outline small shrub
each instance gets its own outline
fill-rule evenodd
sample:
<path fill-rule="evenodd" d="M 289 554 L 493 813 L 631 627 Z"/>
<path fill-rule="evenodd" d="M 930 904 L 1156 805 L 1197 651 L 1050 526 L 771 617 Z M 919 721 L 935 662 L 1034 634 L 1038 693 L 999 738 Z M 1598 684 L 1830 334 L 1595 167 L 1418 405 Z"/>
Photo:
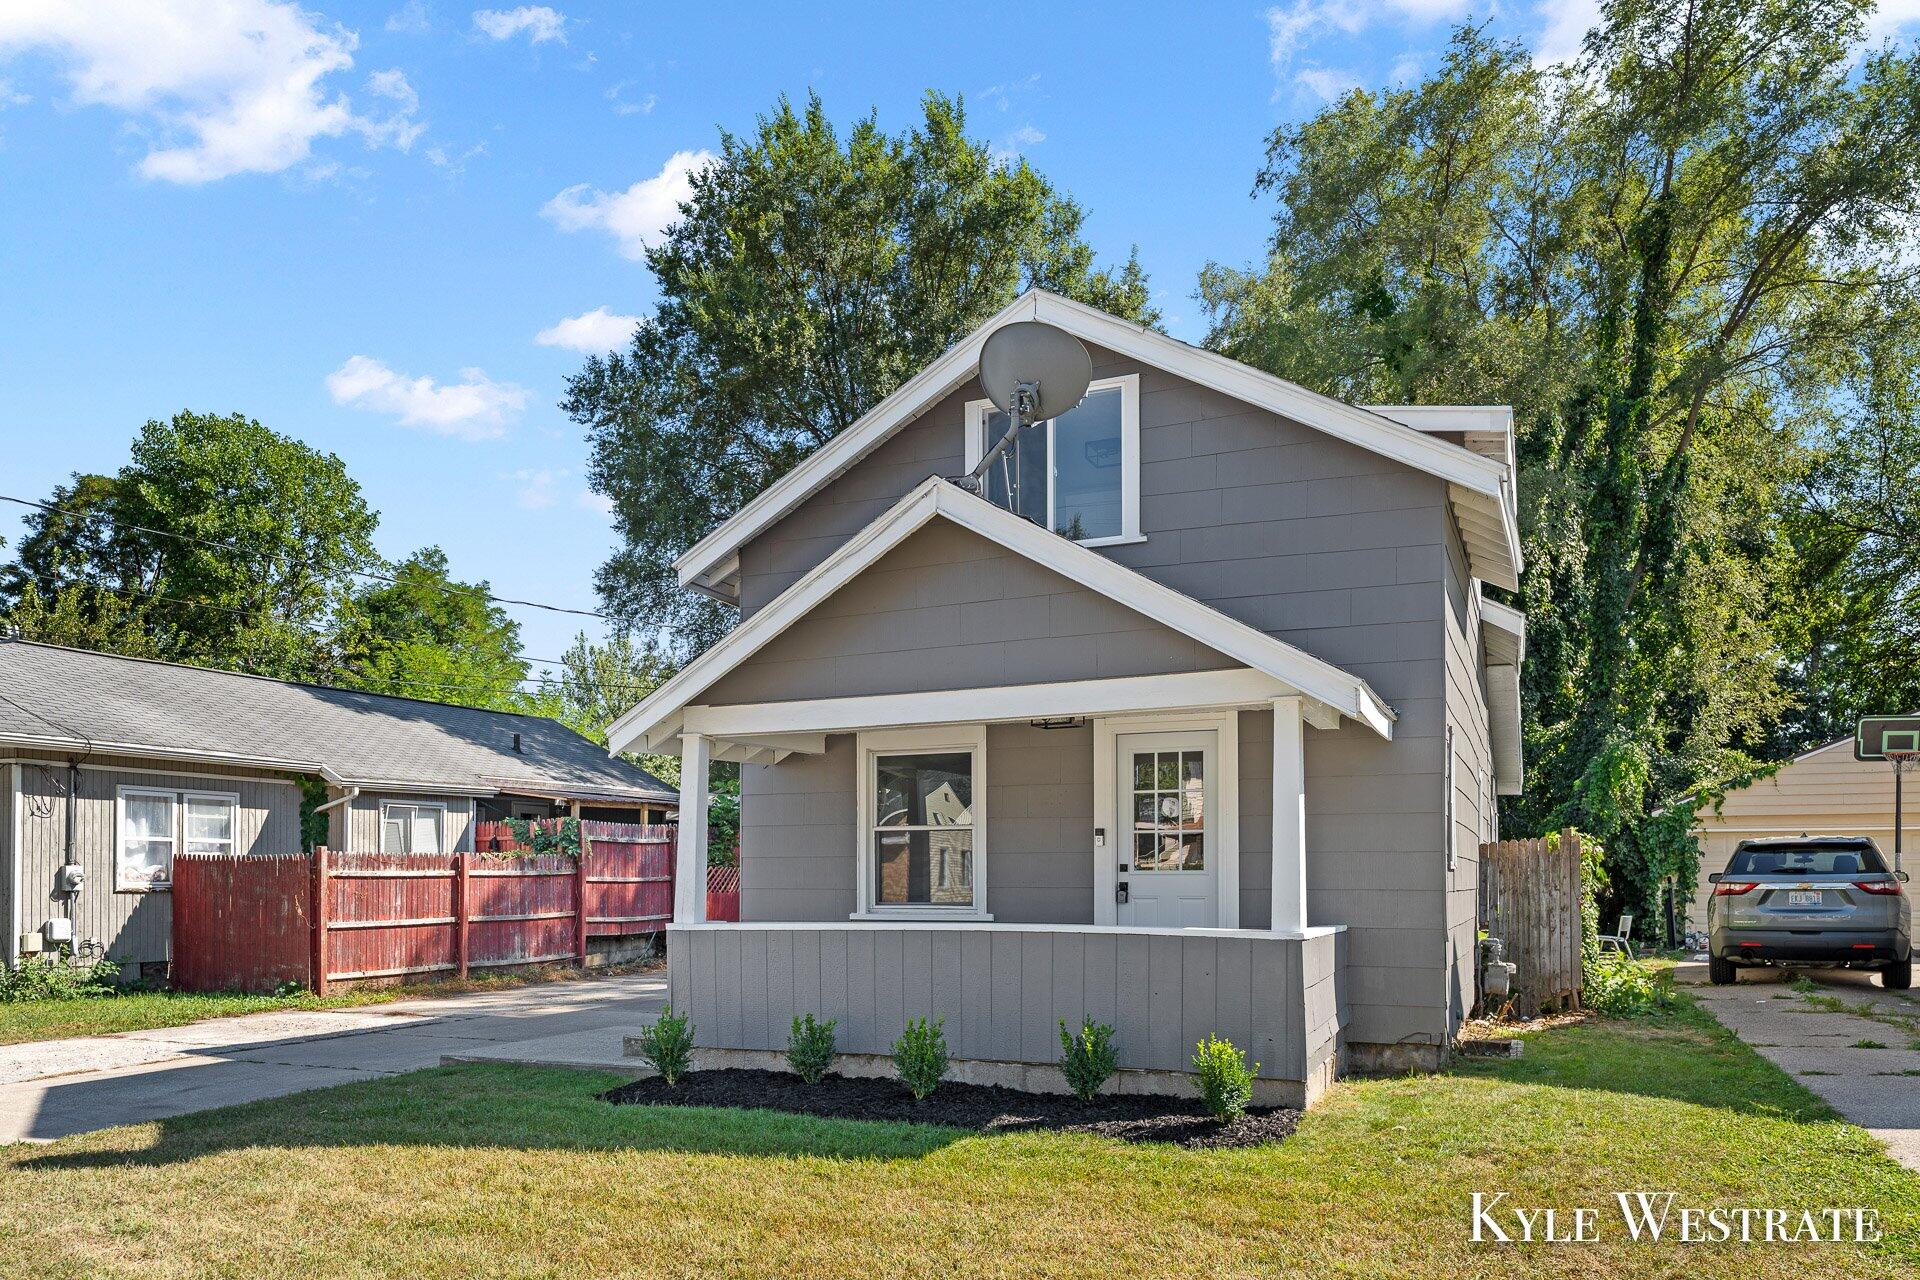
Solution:
<path fill-rule="evenodd" d="M 922 1100 L 932 1093 L 945 1076 L 949 1067 L 949 1056 L 943 1032 L 944 1018 L 930 1020 L 923 1018 L 908 1021 L 900 1038 L 893 1047 L 893 1058 L 899 1078 L 917 1100 Z"/>
<path fill-rule="evenodd" d="M 120 970 L 116 964 L 103 958 L 84 964 L 73 963 L 69 951 L 64 948 L 58 954 L 39 958 L 23 958 L 18 966 L 10 969 L 0 963 L 0 1003 L 4 1003 L 110 997 L 118 994 L 116 983 Z"/>
<path fill-rule="evenodd" d="M 1197 1075 L 1202 1100 L 1208 1112 L 1218 1120 L 1231 1120 L 1243 1114 L 1252 1097 L 1253 1082 L 1260 1064 L 1248 1067 L 1244 1053 L 1226 1039 L 1211 1035 L 1198 1044 L 1192 1062 Z"/>
<path fill-rule="evenodd" d="M 1113 1046 L 1114 1028 L 1086 1018 L 1078 1034 L 1070 1032 L 1063 1018 L 1059 1023 L 1062 1052 L 1060 1068 L 1074 1094 L 1084 1103 L 1090 1103 L 1103 1085 L 1117 1070 L 1117 1054 Z"/>
<path fill-rule="evenodd" d="M 693 1027 L 686 1015 L 674 1013 L 669 1004 L 657 1020 L 643 1029 L 638 1036 L 642 1058 L 653 1067 L 670 1087 L 676 1085 L 679 1078 L 690 1069 L 693 1043 Z"/>
<path fill-rule="evenodd" d="M 793 1018 L 785 1057 L 791 1070 L 808 1084 L 817 1084 L 826 1076 L 834 1057 L 836 1020 L 817 1022 L 811 1013 Z"/>
<path fill-rule="evenodd" d="M 1643 1016 L 1667 1009 L 1674 1001 L 1670 990 L 1655 978 L 1650 970 L 1619 951 L 1607 950 L 1588 955 L 1585 959 L 1583 978 L 1583 998 L 1587 1006 L 1603 1017 L 1626 1018 Z"/>

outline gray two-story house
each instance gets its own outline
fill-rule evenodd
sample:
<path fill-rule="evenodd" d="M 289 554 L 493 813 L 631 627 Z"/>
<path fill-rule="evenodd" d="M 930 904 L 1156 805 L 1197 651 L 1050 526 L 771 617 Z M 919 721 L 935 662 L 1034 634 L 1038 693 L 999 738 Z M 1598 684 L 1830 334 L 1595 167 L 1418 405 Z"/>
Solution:
<path fill-rule="evenodd" d="M 741 761 L 741 922 L 704 923 L 697 893 L 683 895 L 669 942 L 672 993 L 710 1057 L 749 1061 L 780 1048 L 795 1013 L 836 1018 L 844 1070 L 877 1070 L 908 1017 L 939 1016 L 964 1077 L 1053 1086 L 1059 1024 L 1089 1016 L 1116 1027 L 1123 1088 L 1180 1088 L 1196 1040 L 1217 1032 L 1250 1050 L 1268 1097 L 1306 1103 L 1344 1066 L 1436 1064 L 1474 999 L 1477 845 L 1494 837 L 1494 796 L 1518 791 L 1521 616 L 1480 593 L 1519 579 L 1510 413 L 1502 407 L 1354 407 L 1043 291 L 1024 295 L 752 502 L 677 562 L 684 585 L 739 604 L 741 625 L 612 727 L 614 750 L 680 750 L 683 809 L 699 810 L 712 760 Z M 1076 409 L 1027 430 L 1017 487 L 998 466 L 978 494 L 956 485 L 1004 430 L 974 374 L 986 335 L 1016 319 L 1064 328 L 1090 349 L 1095 379 Z M 704 865 L 704 822 L 680 825 L 683 866 Z"/>

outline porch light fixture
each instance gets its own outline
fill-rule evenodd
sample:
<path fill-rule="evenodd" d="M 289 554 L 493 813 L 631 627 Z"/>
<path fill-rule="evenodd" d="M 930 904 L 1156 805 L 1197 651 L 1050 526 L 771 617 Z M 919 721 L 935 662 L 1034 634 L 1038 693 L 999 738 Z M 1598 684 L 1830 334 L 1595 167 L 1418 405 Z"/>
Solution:
<path fill-rule="evenodd" d="M 1072 729 L 1082 727 L 1085 722 L 1082 717 L 1063 717 L 1029 720 L 1029 727 L 1042 730 Z"/>

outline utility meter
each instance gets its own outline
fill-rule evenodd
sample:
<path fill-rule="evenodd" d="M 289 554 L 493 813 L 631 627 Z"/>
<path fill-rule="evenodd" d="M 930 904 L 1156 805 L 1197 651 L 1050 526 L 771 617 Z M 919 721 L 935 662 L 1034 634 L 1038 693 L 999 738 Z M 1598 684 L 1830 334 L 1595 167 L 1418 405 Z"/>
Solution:
<path fill-rule="evenodd" d="M 56 870 L 54 884 L 55 893 L 75 895 L 81 891 L 85 877 L 84 867 L 77 863 L 65 863 Z"/>
<path fill-rule="evenodd" d="M 71 920 L 59 916 L 45 921 L 42 926 L 42 935 L 46 944 L 55 947 L 65 944 L 71 944 L 73 937 L 73 924 Z"/>

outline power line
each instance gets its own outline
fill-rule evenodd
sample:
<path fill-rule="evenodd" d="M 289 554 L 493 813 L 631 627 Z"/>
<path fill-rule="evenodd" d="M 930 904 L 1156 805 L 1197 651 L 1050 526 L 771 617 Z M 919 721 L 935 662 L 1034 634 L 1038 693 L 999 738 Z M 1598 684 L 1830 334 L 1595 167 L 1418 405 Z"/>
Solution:
<path fill-rule="evenodd" d="M 538 609 L 549 612 L 591 618 L 619 626 L 619 621 L 599 612 L 549 604 L 537 601 L 495 595 L 475 587 L 427 582 L 422 584 L 444 593 L 474 595 L 493 603 Z M 120 527 L 240 556 L 242 550 L 230 544 L 126 522 Z M 101 516 L 103 512 L 92 512 L 1 494 L 0 500 L 53 513 L 63 514 L 85 519 Z M 394 585 L 404 585 L 399 578 L 367 570 L 343 569 L 333 573 L 317 575 L 322 580 L 344 576 L 352 576 Z"/>

